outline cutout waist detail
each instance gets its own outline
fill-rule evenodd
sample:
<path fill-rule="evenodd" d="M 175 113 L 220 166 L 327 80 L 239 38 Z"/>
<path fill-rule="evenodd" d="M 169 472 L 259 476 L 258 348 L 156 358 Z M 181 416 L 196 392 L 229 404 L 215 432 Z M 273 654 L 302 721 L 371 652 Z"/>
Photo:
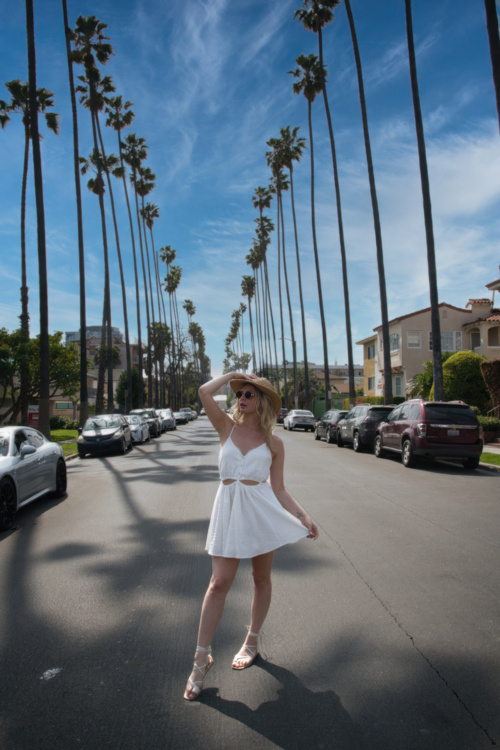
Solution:
<path fill-rule="evenodd" d="M 222 480 L 222 484 L 228 486 L 238 482 L 247 486 L 255 486 L 266 482 L 266 480 L 258 481 L 247 479 L 239 479 L 227 478 Z"/>

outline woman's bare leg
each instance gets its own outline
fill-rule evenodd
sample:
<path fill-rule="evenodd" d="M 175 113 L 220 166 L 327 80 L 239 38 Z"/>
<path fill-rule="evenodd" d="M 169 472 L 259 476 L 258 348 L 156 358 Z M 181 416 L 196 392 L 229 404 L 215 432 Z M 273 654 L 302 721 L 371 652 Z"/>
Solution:
<path fill-rule="evenodd" d="M 259 633 L 268 613 L 271 601 L 272 591 L 271 573 L 274 556 L 274 551 L 252 558 L 252 573 L 254 581 L 254 591 L 251 609 L 251 619 L 250 630 L 254 633 Z M 255 649 L 258 643 L 258 638 L 249 634 L 246 637 L 243 647 L 233 660 L 233 666 L 240 668 L 244 668 L 250 664 L 254 659 L 256 653 Z M 244 648 L 247 645 L 253 647 L 249 650 Z"/>
<path fill-rule="evenodd" d="M 203 647 L 210 646 L 211 641 L 222 615 L 227 594 L 234 580 L 239 564 L 239 559 L 217 557 L 213 556 L 212 561 L 212 576 L 203 602 L 198 633 L 197 645 Z M 206 665 L 208 661 L 208 654 L 204 651 L 196 650 L 195 655 L 195 662 L 200 666 Z M 201 672 L 194 669 L 189 678 L 194 682 L 201 680 Z M 186 687 L 185 696 L 188 700 L 192 700 L 198 695 Z"/>

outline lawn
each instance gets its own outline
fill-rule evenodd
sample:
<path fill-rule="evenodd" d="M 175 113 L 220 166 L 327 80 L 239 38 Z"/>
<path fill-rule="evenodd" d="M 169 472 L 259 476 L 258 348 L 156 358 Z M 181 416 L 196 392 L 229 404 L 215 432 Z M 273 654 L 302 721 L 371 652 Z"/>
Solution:
<path fill-rule="evenodd" d="M 51 437 L 52 441 L 60 443 L 64 441 L 71 440 L 71 442 L 62 444 L 61 446 L 63 450 L 65 457 L 77 453 L 77 446 L 75 440 L 78 435 L 78 430 L 58 429 L 60 430 L 51 430 Z"/>
<path fill-rule="evenodd" d="M 480 461 L 484 463 L 492 464 L 500 466 L 500 455 L 495 453 L 483 452 L 480 457 Z"/>

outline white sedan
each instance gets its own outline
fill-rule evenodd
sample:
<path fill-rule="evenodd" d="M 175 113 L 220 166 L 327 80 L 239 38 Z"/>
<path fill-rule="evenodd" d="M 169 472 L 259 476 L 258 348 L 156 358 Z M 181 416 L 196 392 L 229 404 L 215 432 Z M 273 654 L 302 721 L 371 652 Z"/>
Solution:
<path fill-rule="evenodd" d="M 135 443 L 141 443 L 150 440 L 150 435 L 148 423 L 146 421 L 141 415 L 131 414 L 132 415 L 125 416 L 125 418 L 130 427 L 132 441 Z"/>
<path fill-rule="evenodd" d="M 57 497 L 62 497 L 66 492 L 67 482 L 65 457 L 61 446 L 46 439 L 43 434 L 33 428 L 17 426 L 0 428 L 0 531 L 5 531 L 12 527 L 17 510 L 24 505 L 38 498 L 48 492 L 54 492 Z"/>
<path fill-rule="evenodd" d="M 297 428 L 301 428 L 306 431 L 310 430 L 314 433 L 316 422 L 314 415 L 311 411 L 305 410 L 291 410 L 284 418 L 282 426 L 290 431 Z"/>

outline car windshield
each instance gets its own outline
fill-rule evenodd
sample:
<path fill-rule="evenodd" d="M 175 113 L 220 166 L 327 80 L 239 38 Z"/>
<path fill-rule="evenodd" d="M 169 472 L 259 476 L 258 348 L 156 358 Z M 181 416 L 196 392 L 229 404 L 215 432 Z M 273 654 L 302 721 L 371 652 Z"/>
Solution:
<path fill-rule="evenodd" d="M 477 420 L 475 414 L 469 406 L 461 406 L 456 404 L 452 405 L 442 404 L 427 404 L 425 407 L 425 417 L 427 420 L 466 424 L 475 424 Z"/>
<path fill-rule="evenodd" d="M 152 410 L 144 410 L 142 413 L 142 415 L 145 419 L 150 418 L 154 418 L 155 415 L 154 414 Z"/>
<path fill-rule="evenodd" d="M 106 429 L 116 428 L 120 427 L 120 421 L 118 417 L 111 415 L 106 415 L 88 419 L 83 429 L 85 430 Z"/>
<path fill-rule="evenodd" d="M 8 456 L 9 450 L 9 436 L 0 434 L 0 457 L 4 457 Z"/>
<path fill-rule="evenodd" d="M 312 412 L 305 410 L 295 410 L 294 412 L 293 410 L 293 415 L 300 416 L 305 416 L 312 417 L 314 416 Z"/>
<path fill-rule="evenodd" d="M 130 415 L 132 416 L 127 416 L 126 419 L 129 424 L 140 424 L 142 418 L 137 415 Z"/>

